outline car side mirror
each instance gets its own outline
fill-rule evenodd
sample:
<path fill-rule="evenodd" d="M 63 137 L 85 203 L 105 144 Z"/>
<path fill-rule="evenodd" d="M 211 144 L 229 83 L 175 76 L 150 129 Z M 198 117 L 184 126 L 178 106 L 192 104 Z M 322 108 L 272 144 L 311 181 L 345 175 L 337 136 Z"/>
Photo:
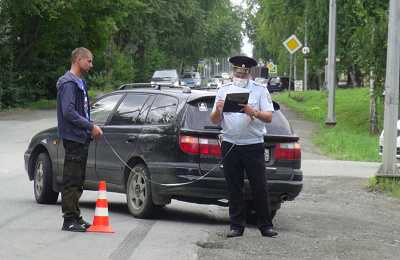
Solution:
<path fill-rule="evenodd" d="M 278 111 L 280 109 L 280 105 L 275 101 L 273 101 L 273 106 L 275 111 Z"/>

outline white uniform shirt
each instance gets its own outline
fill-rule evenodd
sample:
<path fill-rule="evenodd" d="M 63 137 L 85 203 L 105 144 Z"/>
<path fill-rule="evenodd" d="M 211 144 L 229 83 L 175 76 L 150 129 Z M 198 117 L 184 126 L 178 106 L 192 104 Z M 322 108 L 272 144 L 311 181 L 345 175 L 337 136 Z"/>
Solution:
<path fill-rule="evenodd" d="M 223 140 L 231 143 L 235 143 L 238 145 L 244 145 L 260 143 L 264 143 L 263 135 L 266 134 L 265 123 L 256 118 L 255 117 L 253 122 L 248 115 L 244 113 L 230 112 L 223 112 L 223 118 L 221 122 Z M 259 111 L 274 111 L 272 100 L 267 88 L 257 84 L 250 79 L 246 87 L 245 88 L 250 90 L 248 104 Z M 213 111 L 216 111 L 216 102 L 220 99 L 226 99 L 226 94 L 230 92 L 229 89 L 232 84 L 227 84 L 220 88 L 217 93 L 214 104 Z M 249 120 L 250 122 L 247 127 L 243 130 Z"/>

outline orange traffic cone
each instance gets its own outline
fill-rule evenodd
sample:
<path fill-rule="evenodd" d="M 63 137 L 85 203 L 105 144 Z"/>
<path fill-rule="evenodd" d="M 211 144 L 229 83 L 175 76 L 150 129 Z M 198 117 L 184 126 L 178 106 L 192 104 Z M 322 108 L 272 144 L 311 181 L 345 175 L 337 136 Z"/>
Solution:
<path fill-rule="evenodd" d="M 108 209 L 108 205 L 106 195 L 106 185 L 105 181 L 101 181 L 100 183 L 98 197 L 94 216 L 93 225 L 87 229 L 87 232 L 97 232 L 110 233 L 114 233 L 114 229 L 113 229 L 109 226 Z"/>

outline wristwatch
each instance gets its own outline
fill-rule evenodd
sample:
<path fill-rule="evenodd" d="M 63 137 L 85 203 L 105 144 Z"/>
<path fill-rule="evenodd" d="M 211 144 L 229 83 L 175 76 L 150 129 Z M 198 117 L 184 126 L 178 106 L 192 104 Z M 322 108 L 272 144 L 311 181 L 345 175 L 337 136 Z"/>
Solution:
<path fill-rule="evenodd" d="M 254 116 L 257 117 L 258 113 L 257 109 L 256 111 L 255 109 Z"/>

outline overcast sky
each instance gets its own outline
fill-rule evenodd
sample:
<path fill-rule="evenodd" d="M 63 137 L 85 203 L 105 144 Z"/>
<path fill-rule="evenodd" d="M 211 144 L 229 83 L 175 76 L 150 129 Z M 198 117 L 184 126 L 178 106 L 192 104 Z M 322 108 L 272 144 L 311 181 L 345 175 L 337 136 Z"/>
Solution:
<path fill-rule="evenodd" d="M 252 57 L 252 47 L 248 42 L 248 38 L 246 37 L 244 37 L 243 42 L 242 52 L 244 52 L 247 56 Z M 233 4 L 238 5 L 243 5 L 241 6 L 246 7 L 246 4 L 241 0 L 230 0 Z"/>

